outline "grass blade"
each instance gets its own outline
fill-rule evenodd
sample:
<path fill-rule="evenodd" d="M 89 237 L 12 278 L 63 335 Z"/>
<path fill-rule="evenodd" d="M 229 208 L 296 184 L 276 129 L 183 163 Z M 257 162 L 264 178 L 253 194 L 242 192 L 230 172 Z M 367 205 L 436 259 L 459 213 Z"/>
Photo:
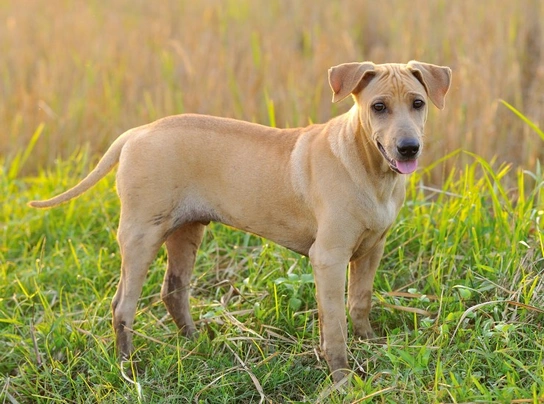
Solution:
<path fill-rule="evenodd" d="M 516 108 L 504 100 L 500 99 L 499 101 L 504 105 L 524 122 L 539 135 L 542 140 L 544 140 L 544 131 L 543 131 L 533 122 Z"/>
<path fill-rule="evenodd" d="M 31 138 L 26 148 L 22 152 L 18 152 L 9 166 L 10 166 L 8 173 L 8 179 L 11 180 L 15 179 L 18 176 L 32 152 L 35 146 L 43 131 L 45 125 L 42 122 L 37 128 Z"/>

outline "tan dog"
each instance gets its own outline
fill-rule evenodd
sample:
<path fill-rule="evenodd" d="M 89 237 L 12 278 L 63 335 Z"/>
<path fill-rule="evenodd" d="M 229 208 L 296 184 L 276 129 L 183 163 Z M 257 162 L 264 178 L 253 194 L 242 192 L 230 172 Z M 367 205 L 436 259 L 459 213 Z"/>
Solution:
<path fill-rule="evenodd" d="M 195 115 L 171 116 L 126 132 L 115 141 L 92 172 L 75 187 L 49 200 L 31 202 L 30 206 L 42 208 L 55 206 L 80 195 L 100 180 L 118 163 L 117 186 L 121 207 L 118 240 L 122 256 L 121 278 L 113 302 L 113 322 L 118 350 L 125 357 L 130 357 L 132 349 L 131 329 L 146 273 L 161 245 L 166 242 L 168 263 L 161 296 L 176 325 L 188 336 L 197 331 L 190 314 L 189 295 L 191 273 L 206 224 L 215 221 L 262 236 L 309 257 L 315 273 L 322 350 L 336 382 L 347 373 L 348 364 L 346 347 L 347 327 L 345 308 L 346 269 L 349 263 L 348 306 L 355 334 L 362 337 L 374 335 L 369 320 L 373 279 L 384 249 L 385 236 L 397 215 L 405 195 L 405 174 L 414 172 L 421 152 L 423 131 L 427 113 L 427 97 L 442 110 L 452 74 L 449 68 L 412 61 L 407 64 L 346 63 L 329 69 L 329 80 L 335 103 L 352 94 L 355 101 L 352 110 L 325 123 L 294 129 L 278 129 L 235 120 Z"/>

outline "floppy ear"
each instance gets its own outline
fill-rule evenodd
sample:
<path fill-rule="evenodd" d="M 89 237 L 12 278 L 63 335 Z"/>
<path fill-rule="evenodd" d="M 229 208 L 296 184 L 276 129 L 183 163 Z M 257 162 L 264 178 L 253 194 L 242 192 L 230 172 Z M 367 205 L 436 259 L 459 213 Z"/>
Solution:
<path fill-rule="evenodd" d="M 452 73 L 450 67 L 440 66 L 414 61 L 410 61 L 407 65 L 409 69 L 414 75 L 424 86 L 428 96 L 438 109 L 443 109 L 445 104 L 445 97 L 450 87 Z"/>
<path fill-rule="evenodd" d="M 368 81 L 363 81 L 363 78 L 373 76 L 373 73 L 375 66 L 372 62 L 364 62 L 362 63 L 347 63 L 331 67 L 328 72 L 329 74 L 329 83 L 333 93 L 333 97 L 332 101 L 335 103 L 342 100 L 352 93 L 356 93 L 362 90 Z"/>

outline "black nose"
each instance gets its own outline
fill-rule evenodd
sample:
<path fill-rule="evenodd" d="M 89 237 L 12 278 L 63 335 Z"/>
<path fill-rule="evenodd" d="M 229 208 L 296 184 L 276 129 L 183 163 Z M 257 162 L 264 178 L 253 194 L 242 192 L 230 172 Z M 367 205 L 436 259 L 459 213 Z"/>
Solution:
<path fill-rule="evenodd" d="M 409 139 L 403 139 L 399 141 L 397 145 L 397 149 L 400 155 L 407 158 L 415 156 L 419 151 L 420 149 L 420 145 L 418 141 L 419 140 L 407 138 Z"/>

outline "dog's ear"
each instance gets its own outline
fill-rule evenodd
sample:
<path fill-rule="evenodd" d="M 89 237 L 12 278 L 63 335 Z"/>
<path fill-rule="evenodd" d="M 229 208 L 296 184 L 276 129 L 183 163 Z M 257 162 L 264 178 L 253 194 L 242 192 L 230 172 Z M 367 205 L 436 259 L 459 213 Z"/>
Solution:
<path fill-rule="evenodd" d="M 450 67 L 440 66 L 414 61 L 410 61 L 407 65 L 409 69 L 414 75 L 424 86 L 428 96 L 438 109 L 443 109 L 445 104 L 445 97 L 450 87 L 452 73 Z"/>
<path fill-rule="evenodd" d="M 328 72 L 329 76 L 329 83 L 333 93 L 332 101 L 335 103 L 341 101 L 349 95 L 361 91 L 368 82 L 368 79 L 374 75 L 373 73 L 375 66 L 372 62 L 365 62 L 361 63 L 347 63 L 331 67 Z"/>

